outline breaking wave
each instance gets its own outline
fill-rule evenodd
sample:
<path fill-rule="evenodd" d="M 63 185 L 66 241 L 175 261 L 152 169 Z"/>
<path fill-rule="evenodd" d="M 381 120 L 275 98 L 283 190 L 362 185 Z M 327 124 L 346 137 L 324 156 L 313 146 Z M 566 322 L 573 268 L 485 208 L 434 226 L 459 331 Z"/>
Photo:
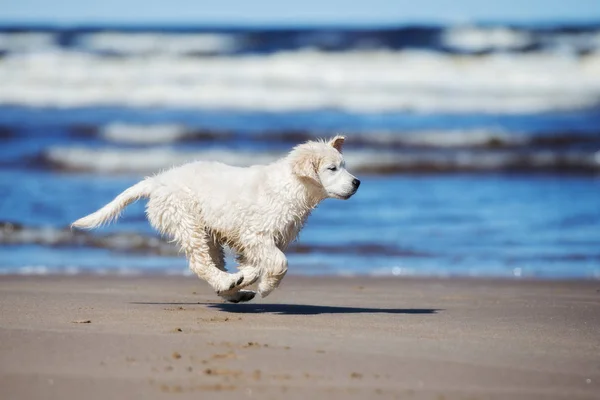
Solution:
<path fill-rule="evenodd" d="M 262 153 L 240 152 L 225 150 L 210 150 L 197 152 L 191 151 L 179 151 L 167 148 L 135 149 L 93 149 L 82 147 L 53 147 L 43 152 L 42 160 L 56 169 L 68 171 L 91 171 L 103 173 L 150 173 L 180 165 L 194 160 L 217 161 L 236 166 L 248 166 L 254 164 L 264 164 L 274 161 L 278 155 L 273 153 Z"/>
<path fill-rule="evenodd" d="M 53 33 L 43 32 L 18 32 L 12 33 L 4 32 L 0 32 L 0 52 L 24 52 L 43 51 L 53 47 L 55 43 L 55 39 Z"/>
<path fill-rule="evenodd" d="M 403 132 L 385 131 L 365 133 L 351 133 L 352 145 L 367 147 L 441 147 L 445 148 L 462 147 L 509 147 L 527 144 L 531 141 L 531 137 L 486 129 L 475 129 L 471 130 L 454 130 Z M 212 141 L 238 139 L 232 132 L 224 130 L 210 130 L 188 127 L 178 124 L 159 124 L 149 125 L 118 123 L 111 123 L 99 129 L 101 137 L 106 141 L 120 144 L 143 145 L 156 145 L 183 142 L 208 140 Z M 299 142 L 330 136 L 332 132 L 289 131 L 291 130 L 271 131 L 266 131 L 245 133 L 247 137 L 255 141 L 277 142 L 295 144 Z M 570 141 L 576 141 L 578 137 L 569 136 Z"/>
<path fill-rule="evenodd" d="M 535 26 L 491 24 L 463 24 L 447 26 L 403 26 L 374 29 L 327 29 L 227 28 L 204 29 L 200 27 L 100 27 L 65 28 L 21 27 L 0 27 L 0 51 L 22 52 L 45 48 L 73 50 L 110 55 L 126 56 L 158 54 L 200 56 L 231 53 L 242 54 L 267 54 L 282 51 L 293 51 L 309 48 L 325 51 L 346 51 L 352 49 L 386 49 L 390 50 L 417 49 L 457 54 L 477 54 L 499 52 L 555 51 L 581 55 L 600 49 L 600 30 L 597 24 L 564 26 Z"/>
<path fill-rule="evenodd" d="M 179 255 L 175 246 L 157 237 L 145 236 L 135 233 L 117 233 L 101 236 L 94 235 L 84 231 L 77 231 L 66 228 L 44 227 L 31 227 L 9 222 L 0 222 L 0 245 L 16 245 L 37 244 L 37 245 L 58 247 L 79 246 L 110 249 L 117 251 L 139 252 L 144 251 L 152 254 L 168 256 Z"/>
<path fill-rule="evenodd" d="M 580 145 L 593 145 L 600 146 L 600 134 L 592 132 L 554 132 L 528 133 L 508 132 L 498 129 L 482 129 L 471 129 L 400 131 L 344 132 L 351 139 L 350 146 L 365 148 L 508 148 L 558 147 L 563 148 Z M 163 145 L 181 142 L 203 141 L 222 142 L 243 139 L 250 139 L 257 142 L 279 143 L 293 145 L 301 142 L 330 136 L 336 132 L 313 132 L 306 130 L 268 130 L 253 132 L 236 133 L 226 130 L 196 128 L 178 124 L 129 124 L 117 122 L 97 128 L 87 126 L 86 131 L 94 132 L 99 131 L 101 136 L 105 141 L 117 144 L 138 145 Z M 82 128 L 72 127 L 77 131 Z"/>
<path fill-rule="evenodd" d="M 471 52 L 519 50 L 523 50 L 534 43 L 534 39 L 532 34 L 526 31 L 505 27 L 496 27 L 486 28 L 465 26 L 448 29 L 442 34 L 442 43 L 449 48 L 466 52 Z"/>
<path fill-rule="evenodd" d="M 113 251 L 131 253 L 143 253 L 168 257 L 181 256 L 179 249 L 173 244 L 160 237 L 145 235 L 135 232 L 120 232 L 104 235 L 93 234 L 86 231 L 79 231 L 66 228 L 25 226 L 20 224 L 0 221 L 0 245 L 38 245 L 52 247 L 83 247 L 107 249 Z M 305 244 L 293 243 L 287 251 L 292 254 L 306 254 L 319 253 L 414 257 L 429 257 L 429 254 L 387 246 L 377 243 L 353 243 L 348 245 L 340 244 Z"/>
<path fill-rule="evenodd" d="M 150 54 L 173 55 L 204 55 L 234 52 L 237 48 L 235 36 L 231 34 L 207 33 L 187 33 L 177 34 L 146 32 L 98 32 L 81 35 L 77 41 L 77 46 L 90 51 L 108 54 L 123 55 L 146 55 Z"/>
<path fill-rule="evenodd" d="M 134 125 L 119 123 L 113 123 L 106 126 L 102 129 L 101 135 L 105 140 L 113 142 L 129 144 L 143 144 L 147 145 L 167 143 L 179 141 L 189 138 L 191 133 L 183 126 L 174 124 L 164 125 Z"/>
<path fill-rule="evenodd" d="M 277 112 L 335 109 L 357 112 L 391 112 L 410 111 L 426 113 L 463 113 L 470 112 L 515 114 L 584 109 L 600 105 L 600 52 L 582 56 L 568 56 L 558 53 L 493 54 L 480 56 L 456 55 L 417 50 L 355 50 L 339 53 L 308 50 L 261 55 L 218 56 L 210 58 L 194 58 L 169 55 L 134 56 L 118 58 L 64 50 L 57 51 L 7 54 L 0 65 L 0 103 L 41 107 L 83 107 L 87 106 L 168 107 L 240 110 Z"/>
<path fill-rule="evenodd" d="M 347 150 L 344 157 L 350 169 L 357 172 L 377 174 L 386 174 L 404 172 L 458 172 L 516 171 L 525 172 L 545 171 L 558 172 L 586 172 L 595 173 L 600 171 L 600 152 L 571 149 L 566 150 L 546 149 L 515 151 L 503 149 L 482 149 L 475 151 L 468 149 L 451 149 L 441 150 L 425 149 L 369 150 Z M 236 166 L 246 166 L 269 163 L 284 155 L 284 153 L 267 152 L 242 152 L 231 150 L 179 151 L 167 148 L 135 149 L 118 149 L 110 148 L 96 149 L 81 147 L 53 147 L 43 152 L 42 160 L 44 164 L 58 170 L 80 172 L 148 174 L 196 160 L 217 161 Z"/>
<path fill-rule="evenodd" d="M 543 30 L 529 30 L 515 27 L 495 26 L 486 27 L 476 26 L 459 26 L 444 30 L 441 36 L 441 41 L 448 49 L 458 52 L 467 53 L 516 52 L 539 51 L 552 52 L 575 55 L 597 52 L 600 48 L 600 30 L 591 30 L 553 31 L 549 29 Z"/>

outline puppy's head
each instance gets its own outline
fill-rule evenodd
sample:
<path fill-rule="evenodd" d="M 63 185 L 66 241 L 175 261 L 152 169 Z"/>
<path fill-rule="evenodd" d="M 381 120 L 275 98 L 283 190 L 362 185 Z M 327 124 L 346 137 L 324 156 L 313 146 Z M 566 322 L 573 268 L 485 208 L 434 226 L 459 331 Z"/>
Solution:
<path fill-rule="evenodd" d="M 292 172 L 306 183 L 311 190 L 319 190 L 327 197 L 341 199 L 348 199 L 356 192 L 361 182 L 348 172 L 345 168 L 345 163 L 342 154 L 342 146 L 346 137 L 338 135 L 328 141 L 309 141 L 294 148 L 290 155 Z"/>

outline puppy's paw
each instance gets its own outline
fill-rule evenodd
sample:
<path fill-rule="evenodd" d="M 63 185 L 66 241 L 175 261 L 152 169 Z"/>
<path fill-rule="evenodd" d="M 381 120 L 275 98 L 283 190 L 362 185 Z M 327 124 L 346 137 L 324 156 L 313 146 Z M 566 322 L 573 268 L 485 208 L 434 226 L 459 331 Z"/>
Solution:
<path fill-rule="evenodd" d="M 255 291 L 245 290 L 241 290 L 237 292 L 229 295 L 221 295 L 222 298 L 232 303 L 246 302 L 250 301 L 255 298 L 256 293 Z"/>
<path fill-rule="evenodd" d="M 253 284 L 258 280 L 260 275 L 256 269 L 252 268 L 245 268 L 234 274 L 227 274 L 225 278 L 220 280 L 217 285 L 213 286 L 216 292 L 219 296 L 226 295 L 232 295 L 240 290 Z"/>
<path fill-rule="evenodd" d="M 214 289 L 218 295 L 227 295 L 232 294 L 236 292 L 243 287 L 247 286 L 249 283 L 245 282 L 245 276 L 240 272 L 233 274 L 227 274 L 226 277 L 221 279 L 217 284 L 213 286 Z"/>
<path fill-rule="evenodd" d="M 279 287 L 279 286 L 287 271 L 287 268 L 281 271 L 281 272 L 273 274 L 266 274 L 262 276 L 260 282 L 258 286 L 258 292 L 263 298 L 267 296 L 274 290 Z"/>
<path fill-rule="evenodd" d="M 263 279 L 258 286 L 258 292 L 262 298 L 266 297 L 277 287 L 273 282 L 268 279 Z"/>
<path fill-rule="evenodd" d="M 244 279 L 243 283 L 240 287 L 245 287 L 249 286 L 253 284 L 259 279 L 260 275 L 258 270 L 254 268 L 250 268 L 246 267 L 246 268 L 241 269 L 239 273 L 243 275 Z"/>

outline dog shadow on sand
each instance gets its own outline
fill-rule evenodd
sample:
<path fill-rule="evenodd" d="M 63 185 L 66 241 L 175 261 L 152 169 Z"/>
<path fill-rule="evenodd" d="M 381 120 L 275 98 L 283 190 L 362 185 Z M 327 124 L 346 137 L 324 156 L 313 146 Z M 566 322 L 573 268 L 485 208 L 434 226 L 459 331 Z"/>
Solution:
<path fill-rule="evenodd" d="M 206 304 L 208 307 L 215 308 L 225 312 L 236 313 L 253 313 L 257 314 L 266 313 L 284 315 L 306 315 L 329 314 L 347 314 L 370 313 L 401 314 L 436 314 L 442 309 L 416 308 L 373 308 L 351 307 L 315 305 L 291 304 L 262 304 L 258 303 L 232 304 L 222 303 L 224 304 Z"/>
<path fill-rule="evenodd" d="M 169 302 L 162 303 L 148 302 L 136 302 L 129 303 L 131 304 L 173 306 L 203 306 L 218 309 L 225 312 L 239 314 L 267 314 L 290 315 L 307 315 L 330 314 L 436 314 L 445 310 L 438 308 L 377 308 L 355 307 L 327 306 L 321 306 L 306 304 L 279 304 L 245 303 L 241 304 L 223 303 L 187 303 L 183 302 L 179 303 Z"/>
<path fill-rule="evenodd" d="M 444 309 L 422 308 L 375 308 L 353 307 L 294 304 L 272 304 L 250 303 L 241 304 L 223 303 L 175 303 L 133 302 L 132 304 L 181 306 L 185 305 L 204 306 L 211 308 L 218 309 L 224 312 L 232 313 L 293 315 L 343 314 L 377 313 L 390 314 L 436 314 Z"/>

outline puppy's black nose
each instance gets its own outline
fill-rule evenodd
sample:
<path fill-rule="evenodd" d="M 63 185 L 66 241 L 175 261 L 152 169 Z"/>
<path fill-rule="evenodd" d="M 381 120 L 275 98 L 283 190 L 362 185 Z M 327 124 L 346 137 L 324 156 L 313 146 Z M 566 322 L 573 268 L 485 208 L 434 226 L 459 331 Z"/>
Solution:
<path fill-rule="evenodd" d="M 356 190 L 357 188 L 358 190 L 358 186 L 359 188 L 361 181 L 357 179 L 353 179 L 352 183 Z"/>

